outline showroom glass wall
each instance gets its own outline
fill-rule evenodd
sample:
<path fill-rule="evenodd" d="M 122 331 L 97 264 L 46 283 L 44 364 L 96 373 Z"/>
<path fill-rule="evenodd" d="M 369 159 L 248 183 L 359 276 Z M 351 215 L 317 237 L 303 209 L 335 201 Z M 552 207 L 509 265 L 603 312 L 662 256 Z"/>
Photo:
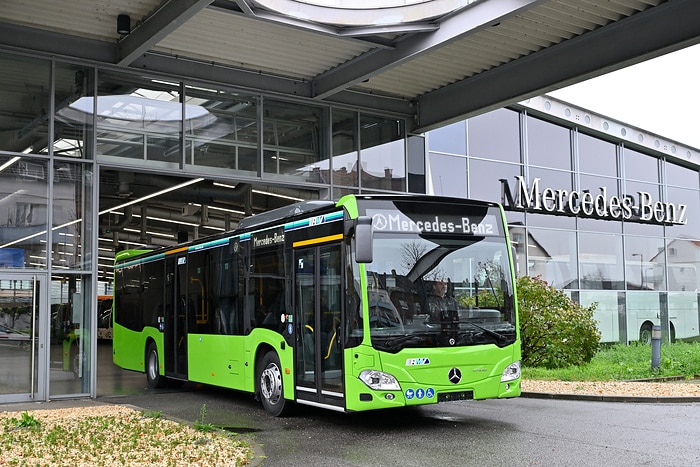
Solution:
<path fill-rule="evenodd" d="M 91 298 L 93 294 L 92 261 L 95 244 L 92 233 L 95 196 L 93 181 L 94 170 L 91 120 L 80 116 L 65 117 L 63 104 L 94 92 L 94 70 L 88 67 L 1 53 L 0 102 L 0 205 L 2 209 L 0 224 L 0 288 L 3 292 L 0 307 L 0 324 L 10 331 L 20 346 L 6 345 L 0 350 L 0 359 L 6 362 L 0 394 L 11 399 L 28 393 L 31 398 L 89 393 L 91 377 L 89 331 L 91 327 Z M 22 303 L 13 299 L 24 292 L 17 284 L 34 289 L 33 298 Z M 9 355 L 28 343 L 30 352 Z"/>
<path fill-rule="evenodd" d="M 465 197 L 508 203 L 503 196 L 501 179 L 507 180 L 511 191 L 515 189 L 517 175 L 530 183 L 539 178 L 539 188 L 600 194 L 603 186 L 607 198 L 646 193 L 655 201 L 686 205 L 685 224 L 645 223 L 616 219 L 610 220 L 506 209 L 511 239 L 515 242 L 519 275 L 539 276 L 585 306 L 597 302 L 596 315 L 604 342 L 625 342 L 650 339 L 651 325 L 661 323 L 663 339 L 695 339 L 699 338 L 698 273 L 700 266 L 700 187 L 697 169 L 677 164 L 660 154 L 640 152 L 625 142 L 585 133 L 585 129 L 574 126 L 565 127 L 525 109 L 499 109 L 428 133 L 427 191 L 431 194 Z"/>
<path fill-rule="evenodd" d="M 307 187 L 320 199 L 336 198 L 346 193 L 422 191 L 424 142 L 419 136 L 407 140 L 405 124 L 401 118 L 366 113 L 359 110 L 293 102 L 227 88 L 65 62 L 52 59 L 0 52 L 0 213 L 0 325 L 7 327 L 20 346 L 0 350 L 0 359 L 12 357 L 2 352 L 26 348 L 26 341 L 36 344 L 33 352 L 7 372 L 0 371 L 0 400 L 15 400 L 9 394 L 32 399 L 94 393 L 97 296 L 110 293 L 108 281 L 98 280 L 98 266 L 108 245 L 99 244 L 97 222 L 111 211 L 98 206 L 97 175 L 100 167 L 173 175 Z M 28 304 L 38 302 L 37 315 Z M 409 158 L 408 146 L 416 153 Z M 40 348 L 51 348 L 43 355 Z"/>

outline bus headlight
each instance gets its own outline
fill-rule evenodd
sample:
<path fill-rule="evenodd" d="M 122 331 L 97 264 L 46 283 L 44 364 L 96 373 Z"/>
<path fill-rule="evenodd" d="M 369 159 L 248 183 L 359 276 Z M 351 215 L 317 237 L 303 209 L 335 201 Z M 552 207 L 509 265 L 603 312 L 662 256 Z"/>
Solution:
<path fill-rule="evenodd" d="M 363 370 L 359 376 L 359 379 L 365 383 L 370 388 L 374 390 L 401 390 L 397 380 L 393 375 L 383 372 L 375 370 Z"/>
<path fill-rule="evenodd" d="M 501 378 L 500 382 L 506 382 L 515 380 L 520 378 L 521 372 L 521 368 L 520 361 L 516 361 L 508 366 L 503 372 Z"/>

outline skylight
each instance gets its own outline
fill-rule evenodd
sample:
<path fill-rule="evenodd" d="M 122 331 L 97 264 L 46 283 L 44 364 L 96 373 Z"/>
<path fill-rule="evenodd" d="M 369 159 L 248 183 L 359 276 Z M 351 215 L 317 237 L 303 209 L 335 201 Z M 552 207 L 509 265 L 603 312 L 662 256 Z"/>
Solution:
<path fill-rule="evenodd" d="M 422 22 L 441 17 L 471 4 L 479 0 L 251 0 L 251 3 L 256 4 L 261 7 L 296 19 L 320 23 L 354 27 L 369 26 L 395 25 L 418 22 Z"/>

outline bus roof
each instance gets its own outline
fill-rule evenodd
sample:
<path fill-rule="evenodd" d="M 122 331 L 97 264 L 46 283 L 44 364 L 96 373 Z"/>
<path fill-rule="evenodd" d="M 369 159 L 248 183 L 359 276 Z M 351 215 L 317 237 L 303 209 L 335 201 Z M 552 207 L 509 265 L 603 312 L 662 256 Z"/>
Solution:
<path fill-rule="evenodd" d="M 333 201 L 315 200 L 304 201 L 271 210 L 247 217 L 241 220 L 238 225 L 238 229 L 246 229 L 273 221 L 279 221 L 285 218 L 317 210 L 323 208 L 325 208 L 336 205 Z"/>

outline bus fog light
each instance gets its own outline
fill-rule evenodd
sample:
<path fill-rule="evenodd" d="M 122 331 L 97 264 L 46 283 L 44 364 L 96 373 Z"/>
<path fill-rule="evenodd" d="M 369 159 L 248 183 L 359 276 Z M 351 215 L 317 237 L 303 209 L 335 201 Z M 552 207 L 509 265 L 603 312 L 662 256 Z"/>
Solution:
<path fill-rule="evenodd" d="M 503 372 L 501 378 L 500 382 L 507 382 L 515 380 L 519 378 L 521 374 L 521 370 L 520 361 L 516 361 L 508 366 Z"/>
<path fill-rule="evenodd" d="M 394 400 L 395 398 L 394 394 L 392 393 L 387 393 L 385 396 L 386 399 L 390 401 Z"/>
<path fill-rule="evenodd" d="M 383 372 L 375 370 L 363 370 L 359 376 L 359 379 L 365 383 L 370 388 L 374 390 L 399 390 L 401 389 L 396 379 L 393 375 Z"/>

